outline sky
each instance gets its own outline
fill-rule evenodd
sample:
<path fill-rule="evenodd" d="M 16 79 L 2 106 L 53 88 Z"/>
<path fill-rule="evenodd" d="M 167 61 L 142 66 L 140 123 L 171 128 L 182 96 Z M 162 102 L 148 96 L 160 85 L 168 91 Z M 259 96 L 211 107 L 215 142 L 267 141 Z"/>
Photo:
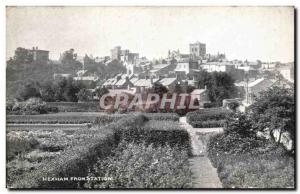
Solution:
<path fill-rule="evenodd" d="M 207 54 L 225 53 L 229 60 L 235 59 L 253 61 L 258 59 L 267 62 L 274 61 L 289 62 L 294 61 L 294 7 L 7 7 L 6 12 L 6 58 L 12 57 L 17 47 L 31 48 L 36 45 L 39 49 L 50 50 L 50 59 L 58 59 L 61 52 L 73 48 L 78 55 L 106 56 L 110 55 L 110 49 L 116 46 L 120 46 L 133 52 L 137 52 L 149 59 L 166 57 L 169 50 L 175 50 L 179 49 L 181 53 L 189 53 L 189 44 L 198 41 L 206 44 Z"/>

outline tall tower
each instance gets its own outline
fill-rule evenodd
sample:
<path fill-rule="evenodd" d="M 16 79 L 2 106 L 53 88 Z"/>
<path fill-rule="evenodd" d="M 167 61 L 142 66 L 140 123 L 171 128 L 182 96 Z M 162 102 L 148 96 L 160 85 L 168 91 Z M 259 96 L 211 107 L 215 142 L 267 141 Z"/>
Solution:
<path fill-rule="evenodd" d="M 191 57 L 195 59 L 202 58 L 206 55 L 206 44 L 202 43 L 201 43 L 198 41 L 195 43 L 190 44 L 190 53 Z"/>

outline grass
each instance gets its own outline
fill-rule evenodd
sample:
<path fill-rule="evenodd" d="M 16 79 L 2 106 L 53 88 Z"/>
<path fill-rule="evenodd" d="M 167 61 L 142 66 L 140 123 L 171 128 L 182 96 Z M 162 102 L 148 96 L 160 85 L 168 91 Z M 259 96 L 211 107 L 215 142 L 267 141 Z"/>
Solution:
<path fill-rule="evenodd" d="M 270 140 L 262 139 L 257 139 L 241 137 L 236 135 L 228 134 L 218 134 L 209 139 L 208 150 L 208 155 L 213 165 L 217 168 L 218 174 L 224 188 L 295 188 L 294 175 L 294 158 L 287 154 L 285 150 L 277 144 L 272 143 Z"/>
<path fill-rule="evenodd" d="M 84 130 L 75 130 L 71 133 L 61 130 L 45 131 L 47 130 L 21 131 L 9 131 L 6 135 L 18 134 L 15 136 L 25 137 L 30 136 L 37 140 L 38 143 L 36 147 L 21 151 L 8 161 L 7 168 L 7 183 L 8 188 L 84 188 L 84 182 L 76 181 L 59 182 L 59 181 L 48 182 L 42 181 L 41 177 L 78 177 L 87 176 L 95 166 L 96 161 L 108 161 L 113 158 L 119 157 L 120 161 L 126 158 L 122 158 L 125 150 L 129 150 L 139 153 L 133 158 L 128 158 L 135 165 L 138 159 L 145 156 L 159 161 L 159 168 L 155 169 L 150 169 L 139 175 L 143 177 L 146 185 L 138 184 L 137 180 L 132 183 L 132 187 L 166 188 L 170 187 L 183 188 L 188 187 L 187 183 L 190 182 L 190 177 L 186 161 L 188 157 L 189 149 L 189 137 L 185 130 L 180 127 L 176 121 L 170 120 L 152 120 L 156 117 L 147 118 L 144 114 L 124 114 L 120 118 L 119 115 L 109 115 L 117 119 L 104 125 L 95 123 L 92 127 Z M 122 167 L 129 172 L 133 172 L 135 170 L 128 165 Z M 156 179 L 160 179 L 158 185 L 151 185 Z M 128 147 L 118 142 L 127 142 Z M 150 161 L 146 160 L 144 165 L 147 166 Z M 164 118 L 175 118 L 172 115 Z M 166 154 L 166 158 L 162 157 Z"/>
<path fill-rule="evenodd" d="M 30 115 L 7 115 L 6 120 L 7 124 L 14 123 L 21 123 L 42 124 L 58 124 L 56 123 L 63 124 L 73 124 L 90 123 L 94 122 L 96 118 L 105 115 L 104 113 L 100 113 L 94 112 L 96 113 L 85 112 L 77 113 L 71 112 L 67 112 L 69 113 L 58 113 L 50 114 Z"/>
<path fill-rule="evenodd" d="M 90 181 L 83 185 L 87 188 L 138 188 L 189 188 L 191 183 L 191 173 L 188 162 L 188 153 L 177 147 L 165 146 L 154 147 L 152 144 L 148 145 L 144 143 L 137 144 L 133 143 L 121 142 L 117 149 L 114 150 L 112 155 L 104 160 L 100 160 L 94 165 L 89 174 L 90 177 L 112 177 L 112 179 L 107 181 Z"/>

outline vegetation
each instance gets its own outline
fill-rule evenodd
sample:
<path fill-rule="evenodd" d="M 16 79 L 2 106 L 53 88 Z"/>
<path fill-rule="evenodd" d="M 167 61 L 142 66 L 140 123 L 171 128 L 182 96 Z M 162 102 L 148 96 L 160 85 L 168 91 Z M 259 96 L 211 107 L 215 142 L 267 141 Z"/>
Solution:
<path fill-rule="evenodd" d="M 222 100 L 225 99 L 233 98 L 237 97 L 237 89 L 235 88 L 234 81 L 230 75 L 226 73 L 222 72 L 214 72 L 210 73 L 205 71 L 202 71 L 194 75 L 196 76 L 197 86 L 199 88 L 203 88 L 207 87 L 208 91 L 209 99 L 214 105 L 215 106 L 222 106 Z"/>
<path fill-rule="evenodd" d="M 225 188 L 295 188 L 294 150 L 295 118 L 293 93 L 288 90 L 283 88 L 274 87 L 260 94 L 260 97 L 256 98 L 256 102 L 248 109 L 248 114 L 240 113 L 236 113 L 230 118 L 228 118 L 225 124 L 224 133 L 213 136 L 209 141 L 208 148 L 209 157 L 214 165 L 218 170 L 219 176 Z M 286 141 L 280 141 L 284 133 L 288 137 Z M 274 134 L 275 130 L 279 131 L 279 136 Z M 292 146 L 289 146 L 288 142 L 292 142 Z"/>
<path fill-rule="evenodd" d="M 193 126 L 193 127 L 200 128 L 223 127 L 222 126 L 224 125 L 225 121 L 225 120 L 231 113 L 231 111 L 226 109 L 220 108 L 209 108 L 205 109 L 202 109 L 195 111 L 187 113 L 187 122 Z"/>
<path fill-rule="evenodd" d="M 133 188 L 189 188 L 191 185 L 191 174 L 188 163 L 188 155 L 186 151 L 176 147 L 172 147 L 168 145 L 163 147 L 154 147 L 152 144 L 148 145 L 141 143 L 139 144 L 123 142 L 114 150 L 112 155 L 104 160 L 100 160 L 94 165 L 89 174 L 89 177 L 112 177 L 112 179 L 107 181 L 90 181 L 85 184 L 85 188 L 124 188 L 128 189 Z"/>
<path fill-rule="evenodd" d="M 254 103 L 250 106 L 249 112 L 250 116 L 253 121 L 253 127 L 255 131 L 263 133 L 267 133 L 275 142 L 281 143 L 283 134 L 287 134 L 292 143 L 291 153 L 295 152 L 294 151 L 295 133 L 296 127 L 295 112 L 295 108 L 294 89 L 283 88 L 277 87 L 273 87 L 268 90 L 262 93 L 256 98 Z M 279 137 L 275 137 L 275 132 L 279 133 Z"/>
<path fill-rule="evenodd" d="M 168 188 L 173 187 L 180 188 L 184 188 L 189 186 L 191 176 L 188 168 L 189 138 L 187 132 L 181 128 L 175 122 L 170 120 L 162 121 L 148 120 L 146 116 L 140 114 L 136 115 L 124 115 L 123 113 L 122 117 L 111 115 L 102 119 L 97 119 L 94 125 L 90 129 L 84 130 L 77 130 L 71 133 L 64 131 L 56 131 L 50 132 L 44 131 L 30 132 L 10 132 L 7 136 L 17 136 L 22 138 L 30 133 L 38 143 L 33 147 L 25 150 L 15 151 L 11 153 L 15 153 L 7 165 L 8 175 L 8 186 L 11 188 L 53 188 L 116 187 L 120 188 L 129 185 L 133 188 L 145 187 L 152 188 L 157 186 L 161 188 Z M 109 164 L 112 168 L 107 168 L 107 173 L 114 177 L 115 182 L 122 181 L 124 185 L 117 185 L 109 179 L 106 183 L 74 180 L 64 181 L 44 181 L 39 177 L 83 177 L 96 175 L 100 172 L 96 169 L 104 167 Z M 122 172 L 131 172 L 140 169 L 139 165 L 144 166 L 147 170 L 142 174 L 134 175 L 130 178 L 135 180 L 125 183 L 117 169 L 123 169 Z M 151 186 L 155 176 L 159 181 L 155 185 Z M 147 179 L 144 185 L 139 184 L 138 180 Z M 132 153 L 132 151 L 138 153 L 133 155 L 124 155 L 124 153 Z M 120 161 L 111 164 L 107 163 L 116 159 Z M 148 166 L 153 163 L 157 170 L 153 171 L 153 167 Z M 144 156 L 153 160 L 141 160 Z M 123 165 L 127 162 L 134 166 Z"/>
<path fill-rule="evenodd" d="M 7 115 L 6 120 L 7 124 L 14 123 L 21 123 L 42 124 L 74 124 L 87 123 L 91 123 L 95 122 L 96 119 L 100 118 L 113 117 L 117 117 L 115 116 L 107 116 L 102 113 L 91 113 L 87 112 L 81 113 L 80 114 L 76 113 L 68 112 L 70 113 L 57 113 L 53 114 L 35 115 Z"/>
<path fill-rule="evenodd" d="M 30 98 L 24 102 L 12 101 L 7 101 L 6 104 L 6 112 L 7 114 L 22 115 L 33 115 L 40 114 L 53 113 L 58 112 L 58 109 L 55 107 L 51 107 L 49 106 L 39 98 Z"/>

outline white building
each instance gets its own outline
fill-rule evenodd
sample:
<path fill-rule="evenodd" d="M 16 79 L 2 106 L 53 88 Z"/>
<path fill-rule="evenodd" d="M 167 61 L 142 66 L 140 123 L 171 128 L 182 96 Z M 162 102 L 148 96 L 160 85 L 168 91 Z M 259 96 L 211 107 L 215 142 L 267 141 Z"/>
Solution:
<path fill-rule="evenodd" d="M 227 72 L 231 71 L 235 69 L 235 65 L 231 63 L 227 62 L 210 62 L 206 63 L 202 65 L 201 64 L 202 69 L 206 70 L 208 72 L 215 72 L 213 71 L 220 72 Z"/>

